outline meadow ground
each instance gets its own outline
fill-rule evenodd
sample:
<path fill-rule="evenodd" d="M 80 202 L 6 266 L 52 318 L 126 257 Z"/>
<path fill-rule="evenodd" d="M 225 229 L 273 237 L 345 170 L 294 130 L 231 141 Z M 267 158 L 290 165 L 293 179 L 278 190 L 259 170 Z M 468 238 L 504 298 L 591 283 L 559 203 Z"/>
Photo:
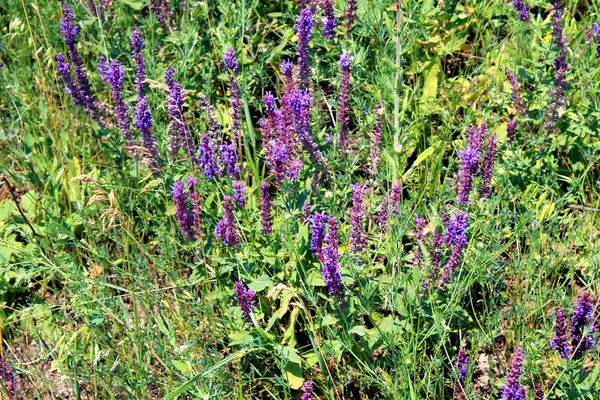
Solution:
<path fill-rule="evenodd" d="M 0 390 L 3 398 L 18 399 L 599 399 L 600 315 L 600 133 L 600 4 L 593 0 L 331 0 L 273 1 L 251 0 L 5 0 L 0 3 Z"/>

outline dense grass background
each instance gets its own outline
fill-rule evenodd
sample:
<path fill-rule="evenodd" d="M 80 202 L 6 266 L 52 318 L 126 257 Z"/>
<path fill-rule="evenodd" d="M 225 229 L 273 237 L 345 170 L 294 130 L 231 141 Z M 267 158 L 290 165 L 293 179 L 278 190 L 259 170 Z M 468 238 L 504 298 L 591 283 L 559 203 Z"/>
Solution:
<path fill-rule="evenodd" d="M 596 1 L 564 1 L 564 31 L 569 41 L 566 104 L 554 132 L 545 132 L 542 122 L 551 101 L 556 48 L 552 39 L 549 0 L 531 0 L 531 24 L 523 24 L 508 0 L 359 1 L 354 33 L 346 35 L 343 27 L 344 1 L 335 1 L 338 30 L 337 40 L 327 41 L 316 25 L 311 42 L 313 77 L 312 135 L 327 158 L 333 178 L 314 187 L 315 170 L 309 161 L 296 182 L 285 181 L 274 198 L 274 234 L 263 236 L 259 223 L 260 184 L 270 174 L 264 164 L 259 125 L 265 91 L 283 92 L 279 62 L 296 57 L 294 22 L 300 6 L 292 1 L 224 0 L 173 2 L 172 26 L 167 29 L 152 14 L 147 0 L 116 0 L 96 19 L 83 1 L 69 1 L 81 30 L 79 45 L 96 96 L 112 108 L 110 93 L 95 71 L 100 54 L 126 65 L 125 99 L 134 106 L 134 69 L 128 37 L 138 27 L 146 41 L 147 86 L 163 164 L 156 176 L 126 155 L 118 129 L 100 126 L 69 100 L 57 71 L 55 54 L 66 49 L 58 28 L 63 14 L 60 2 L 7 0 L 0 4 L 0 168 L 3 180 L 0 192 L 0 287 L 2 356 L 13 369 L 22 399 L 299 398 L 298 389 L 306 378 L 315 383 L 315 395 L 324 399 L 449 399 L 456 395 L 454 363 L 461 347 L 471 356 L 464 391 L 469 399 L 499 398 L 513 350 L 522 345 L 526 356 L 521 382 L 533 400 L 535 383 L 542 383 L 547 398 L 598 399 L 599 351 L 593 350 L 580 360 L 564 360 L 550 347 L 556 309 L 563 306 L 568 317 L 582 292 L 600 296 L 599 97 L 600 61 L 596 59 L 595 39 L 586 44 L 586 31 L 600 16 Z M 226 179 L 207 181 L 186 159 L 168 159 L 165 71 L 172 66 L 185 90 L 189 122 L 197 138 L 206 126 L 198 101 L 201 92 L 210 98 L 226 136 L 230 130 L 228 79 L 220 60 L 228 47 L 234 47 L 240 65 L 239 82 L 242 88 L 245 156 L 242 177 L 248 189 L 246 208 L 235 210 L 242 244 L 230 250 L 212 235 L 222 213 L 221 200 L 230 190 Z M 491 197 L 459 208 L 469 213 L 468 244 L 459 267 L 446 290 L 420 291 L 427 270 L 414 267 L 416 213 L 427 219 L 426 238 L 442 228 L 442 212 L 455 210 L 459 150 L 465 149 L 468 126 L 484 123 L 500 138 Z M 304 201 L 340 220 L 344 306 L 328 298 L 321 275 L 321 266 L 309 248 L 309 224 L 302 219 Z M 200 177 L 205 237 L 191 243 L 181 236 L 170 191 L 174 182 L 189 176 Z M 344 157 L 324 138 L 337 135 L 336 112 L 340 81 L 338 62 L 343 49 L 352 54 L 351 129 L 356 151 Z M 347 246 L 351 183 L 367 183 L 368 252 L 352 255 Z M 515 141 L 506 142 L 506 123 L 516 114 L 504 68 L 517 73 L 529 118 L 520 124 Z M 384 106 L 382 160 L 375 178 L 368 174 L 369 140 L 375 119 L 372 109 L 378 103 Z M 387 233 L 376 227 L 380 203 L 396 181 L 403 184 L 403 202 Z M 240 278 L 258 293 L 252 324 L 245 321 L 235 300 L 233 283 Z"/>

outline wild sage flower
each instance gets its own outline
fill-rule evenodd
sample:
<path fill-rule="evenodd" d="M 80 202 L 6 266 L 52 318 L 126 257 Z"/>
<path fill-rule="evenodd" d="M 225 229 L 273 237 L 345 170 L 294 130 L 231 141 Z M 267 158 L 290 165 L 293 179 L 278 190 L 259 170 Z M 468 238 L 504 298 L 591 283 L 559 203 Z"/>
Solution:
<path fill-rule="evenodd" d="M 311 204 L 308 200 L 304 202 L 302 206 L 302 218 L 303 222 L 310 222 L 311 216 Z"/>
<path fill-rule="evenodd" d="M 507 138 L 508 142 L 512 142 L 514 139 L 516 135 L 516 130 L 518 123 L 517 119 L 512 118 L 508 123 L 507 126 Z"/>
<path fill-rule="evenodd" d="M 419 269 L 421 267 L 422 259 L 422 254 L 421 245 L 424 245 L 424 229 L 427 223 L 425 219 L 421 218 L 415 213 L 414 222 L 416 226 L 415 242 L 414 262 Z"/>
<path fill-rule="evenodd" d="M 519 16 L 520 20 L 526 23 L 530 23 L 530 15 L 529 10 L 527 6 L 524 2 L 523 0 L 513 0 L 513 8 L 519 12 Z"/>
<path fill-rule="evenodd" d="M 165 28 L 169 28 L 170 18 L 171 20 L 172 12 L 170 2 L 170 0 L 150 0 L 150 8 L 151 12 L 155 15 L 159 23 L 165 27 Z"/>
<path fill-rule="evenodd" d="M 596 58 L 599 59 L 600 59 L 600 24 L 596 23 L 593 23 L 592 26 L 597 42 L 596 49 Z"/>
<path fill-rule="evenodd" d="M 556 313 L 556 319 L 554 329 L 555 334 L 552 340 L 551 347 L 559 351 L 561 358 L 566 359 L 570 358 L 571 353 L 568 342 L 566 321 L 563 309 L 558 309 Z"/>
<path fill-rule="evenodd" d="M 7 364 L 5 359 L 0 357 L 0 380 L 5 389 L 9 399 L 15 399 L 20 398 L 19 396 L 16 380 L 15 382 L 13 371 L 11 367 Z"/>
<path fill-rule="evenodd" d="M 353 30 L 353 26 L 355 22 L 356 18 L 357 4 L 356 0 L 346 0 L 345 23 L 346 33 L 349 37 Z"/>
<path fill-rule="evenodd" d="M 554 80 L 554 86 L 551 92 L 554 100 L 550 103 L 544 123 L 544 127 L 548 133 L 554 132 L 556 123 L 558 119 L 558 109 L 565 107 L 564 91 L 566 84 L 566 75 L 569 71 L 569 67 L 567 63 L 566 58 L 568 51 L 568 42 L 566 37 L 563 32 L 562 22 L 563 16 L 563 9 L 561 0 L 555 0 L 551 6 L 553 18 L 552 27 L 552 35 L 558 51 L 558 54 L 553 63 L 555 69 Z"/>
<path fill-rule="evenodd" d="M 267 181 L 263 181 L 260 188 L 261 188 L 261 207 L 260 211 L 262 232 L 266 235 L 270 235 L 272 232 L 272 215 L 271 217 L 272 204 L 270 190 L 270 186 Z"/>
<path fill-rule="evenodd" d="M 245 186 L 243 182 L 238 180 L 234 180 L 232 184 L 233 194 L 234 199 L 235 199 L 238 206 L 240 207 L 244 207 L 245 205 L 245 195 L 246 191 Z"/>
<path fill-rule="evenodd" d="M 224 63 L 225 69 L 228 73 L 231 99 L 230 97 L 232 124 L 232 138 L 234 143 L 237 142 L 239 143 L 241 131 L 241 110 L 242 104 L 240 87 L 239 86 L 235 79 L 238 71 L 238 63 L 235 56 L 235 52 L 233 48 L 229 48 L 224 55 Z"/>
<path fill-rule="evenodd" d="M 313 383 L 309 380 L 305 380 L 300 390 L 301 392 L 300 400 L 314 400 L 313 392 L 314 390 Z"/>
<path fill-rule="evenodd" d="M 588 325 L 592 319 L 594 310 L 594 302 L 592 297 L 588 293 L 584 293 L 576 303 L 571 321 L 570 329 L 571 337 L 571 344 L 573 359 L 581 359 L 585 353 L 595 345 L 594 341 L 591 334 L 584 336 L 584 331 L 586 327 L 593 328 Z"/>
<path fill-rule="evenodd" d="M 511 85 L 511 100 L 515 105 L 518 112 L 523 115 L 528 114 L 521 96 L 520 87 L 518 80 L 516 76 L 509 68 L 505 68 L 505 72 L 507 80 Z"/>
<path fill-rule="evenodd" d="M 60 52 L 57 56 L 57 61 L 59 65 L 59 71 L 64 80 L 67 87 L 67 93 L 72 96 L 74 103 L 84 107 L 87 114 L 97 119 L 100 117 L 100 112 L 96 98 L 92 91 L 84 65 L 83 61 L 77 49 L 77 41 L 76 37 L 79 32 L 79 27 L 74 24 L 74 17 L 73 10 L 63 3 L 64 16 L 61 20 L 60 31 L 65 40 L 68 51 L 68 56 L 72 64 L 66 63 L 64 55 Z M 74 78 L 71 78 L 70 68 L 72 68 Z"/>
<path fill-rule="evenodd" d="M 93 0 L 86 0 L 87 5 L 90 10 L 90 12 L 96 19 L 98 16 L 98 15 L 96 7 Z"/>
<path fill-rule="evenodd" d="M 215 236 L 223 241 L 226 246 L 233 247 L 239 243 L 239 236 L 235 224 L 233 210 L 233 200 L 231 196 L 225 196 L 223 199 L 223 216 L 221 220 L 217 223 L 215 230 Z"/>
<path fill-rule="evenodd" d="M 482 179 L 480 189 L 480 196 L 483 198 L 489 198 L 491 191 L 490 187 L 493 174 L 493 168 L 495 163 L 496 149 L 497 138 L 494 134 L 490 134 L 487 139 L 486 152 L 485 156 L 481 164 L 481 173 Z"/>
<path fill-rule="evenodd" d="M 545 398 L 545 397 L 542 385 L 539 381 L 535 386 L 535 393 L 534 400 L 544 400 Z"/>
<path fill-rule="evenodd" d="M 106 67 L 106 71 L 103 77 L 109 85 L 112 99 L 114 104 L 114 114 L 126 146 L 129 151 L 134 152 L 135 142 L 131 130 L 128 104 L 124 101 L 123 92 L 124 66 L 116 60 L 112 60 L 110 64 Z"/>
<path fill-rule="evenodd" d="M 468 217 L 465 213 L 457 212 L 448 223 L 446 231 L 444 235 L 444 242 L 449 247 L 453 245 L 451 255 L 444 266 L 438 286 L 439 289 L 443 289 L 450 282 L 451 278 L 459 263 L 462 256 L 463 250 L 466 246 L 468 242 L 468 238 L 465 232 L 468 224 Z"/>
<path fill-rule="evenodd" d="M 394 183 L 391 190 L 390 197 L 390 205 L 392 213 L 392 216 L 397 216 L 399 212 L 399 208 L 402 200 L 402 185 L 399 183 Z"/>
<path fill-rule="evenodd" d="M 326 224 L 328 220 L 328 215 L 324 212 L 317 212 L 309 218 L 310 223 L 311 237 L 310 247 L 316 256 L 319 261 L 323 262 L 323 242 L 325 238 L 325 232 Z"/>
<path fill-rule="evenodd" d="M 349 241 L 352 253 L 361 253 L 367 245 L 367 237 L 364 231 L 363 222 L 365 215 L 365 205 L 363 199 L 365 192 L 365 185 L 355 184 L 352 187 L 352 206 L 349 212 L 350 216 L 350 236 Z"/>
<path fill-rule="evenodd" d="M 298 89 L 303 90 L 309 89 L 310 85 L 311 68 L 310 67 L 310 51 L 309 44 L 311 37 L 311 33 L 313 25 L 313 16 L 309 7 L 301 9 L 296 21 L 296 33 L 298 37 L 296 55 L 297 53 L 298 75 Z"/>
<path fill-rule="evenodd" d="M 177 181 L 173 186 L 171 193 L 175 204 L 177 220 L 183 234 L 186 238 L 194 240 L 198 237 L 197 234 L 199 230 L 199 221 L 200 215 L 197 215 L 199 204 L 198 198 L 191 195 L 198 183 L 193 181 L 188 181 L 188 191 L 186 191 L 184 181 Z"/>
<path fill-rule="evenodd" d="M 184 91 L 181 87 L 180 83 L 174 81 L 173 76 L 175 71 L 172 67 L 165 72 L 165 79 L 168 89 L 168 100 L 167 109 L 170 122 L 169 125 L 169 150 L 172 158 L 176 157 L 181 147 L 183 147 L 187 156 L 195 163 L 197 160 L 194 149 L 193 138 L 188 126 L 187 120 L 185 116 L 184 99 Z"/>
<path fill-rule="evenodd" d="M 515 351 L 509 367 L 509 372 L 507 380 L 505 384 L 501 389 L 501 398 L 507 400 L 524 400 L 526 393 L 524 388 L 520 386 L 519 380 L 522 374 L 522 366 L 524 359 L 524 353 L 522 347 L 518 347 Z"/>
<path fill-rule="evenodd" d="M 339 241 L 337 221 L 335 217 L 328 217 L 327 222 L 327 229 L 324 240 L 325 246 L 323 253 L 322 273 L 326 287 L 330 295 L 339 299 L 344 297 L 343 289 L 339 267 L 339 262 L 340 256 L 338 248 L 339 246 Z"/>
<path fill-rule="evenodd" d="M 204 133 L 201 138 L 199 150 L 200 157 L 199 158 L 199 163 L 201 167 L 206 178 L 209 179 L 220 176 L 221 172 L 218 167 L 216 159 L 211 141 L 206 133 Z"/>
<path fill-rule="evenodd" d="M 323 33 L 325 37 L 331 40 L 335 38 L 336 34 L 337 23 L 334 11 L 334 4 L 333 0 L 323 0 L 322 5 L 324 13 L 323 21 L 324 25 L 324 29 Z"/>
<path fill-rule="evenodd" d="M 307 90 L 295 90 L 290 96 L 288 100 L 290 109 L 293 115 L 293 123 L 295 134 L 308 154 L 315 166 L 322 171 L 326 171 L 326 160 L 311 137 L 310 128 L 310 109 L 312 105 L 312 97 Z"/>
<path fill-rule="evenodd" d="M 238 305 L 241 309 L 243 315 L 247 322 L 251 322 L 251 314 L 255 306 L 255 292 L 251 289 L 247 288 L 241 280 L 237 280 L 234 285 L 235 293 Z"/>
<path fill-rule="evenodd" d="M 483 123 L 480 129 L 474 126 L 469 127 L 468 146 L 464 151 L 458 151 L 457 154 L 460 160 L 459 179 L 459 183 L 457 197 L 456 201 L 460 204 L 467 204 L 469 201 L 469 197 L 472 187 L 472 181 L 474 176 L 477 172 L 479 164 L 479 160 L 481 155 L 481 147 L 487 128 L 487 124 Z"/>
<path fill-rule="evenodd" d="M 375 124 L 372 133 L 370 143 L 371 146 L 370 151 L 370 155 L 371 169 L 370 173 L 373 178 L 376 173 L 381 157 L 382 128 L 382 124 L 383 108 L 379 105 L 374 106 L 374 111 L 376 118 Z"/>
<path fill-rule="evenodd" d="M 455 397 L 459 399 L 465 399 L 464 388 L 464 383 L 466 379 L 468 371 L 468 366 L 470 361 L 470 357 L 466 354 L 465 350 L 461 348 L 458 355 L 457 359 L 454 364 L 454 368 L 456 377 L 455 388 Z"/>
<path fill-rule="evenodd" d="M 350 87 L 350 73 L 351 63 L 350 54 L 344 51 L 340 58 L 341 85 L 338 103 L 338 108 L 337 117 L 340 133 L 338 145 L 343 153 L 347 152 L 348 148 L 349 120 L 350 120 L 348 101 L 349 103 Z"/>
<path fill-rule="evenodd" d="M 234 180 L 235 176 L 239 171 L 237 164 L 235 145 L 232 143 L 225 142 L 222 146 L 221 151 L 221 161 L 223 172 L 229 175 Z"/>
<path fill-rule="evenodd" d="M 422 285 L 422 293 L 426 294 L 433 283 L 438 277 L 440 268 L 442 247 L 443 241 L 443 236 L 441 232 L 436 232 L 433 236 L 431 247 L 431 266 L 426 279 L 423 280 Z"/>

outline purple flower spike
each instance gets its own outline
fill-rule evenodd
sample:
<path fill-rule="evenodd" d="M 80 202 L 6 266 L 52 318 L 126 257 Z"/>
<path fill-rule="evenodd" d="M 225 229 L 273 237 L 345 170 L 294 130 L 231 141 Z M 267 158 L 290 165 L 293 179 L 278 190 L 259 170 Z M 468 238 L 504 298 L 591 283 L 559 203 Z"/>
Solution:
<path fill-rule="evenodd" d="M 563 32 L 562 22 L 563 16 L 563 10 L 561 0 L 554 0 L 554 4 L 551 7 L 553 14 L 552 33 L 558 52 L 557 56 L 553 63 L 555 69 L 554 80 L 554 86 L 551 92 L 554 100 L 551 102 L 546 114 L 544 124 L 547 134 L 553 133 L 556 128 L 556 123 L 558 119 L 558 109 L 565 107 L 564 91 L 566 86 L 566 75 L 569 69 L 566 59 L 569 44 L 566 37 Z"/>
<path fill-rule="evenodd" d="M 512 118 L 508 123 L 507 126 L 507 136 L 508 142 L 512 142 L 514 139 L 516 135 L 516 130 L 518 123 L 517 119 Z"/>
<path fill-rule="evenodd" d="M 326 38 L 331 40 L 335 38 L 336 34 L 337 23 L 334 12 L 334 7 L 333 0 L 323 0 L 322 6 L 324 13 L 323 21 L 324 25 L 324 29 L 323 33 Z"/>
<path fill-rule="evenodd" d="M 356 0 L 346 0 L 346 5 L 345 15 L 346 19 L 345 20 L 345 24 L 347 36 L 350 36 L 353 30 L 353 26 L 356 19 L 357 4 Z"/>
<path fill-rule="evenodd" d="M 338 145 L 343 153 L 347 153 L 348 147 L 349 121 L 350 119 L 348 101 L 349 103 L 350 85 L 350 77 L 351 59 L 349 53 L 344 52 L 340 57 L 341 83 L 340 96 L 339 94 L 337 119 L 340 126 L 340 133 Z"/>
<path fill-rule="evenodd" d="M 469 197 L 472 187 L 472 181 L 474 176 L 477 172 L 479 164 L 479 160 L 481 155 L 481 147 L 487 128 L 487 126 L 484 122 L 479 130 L 475 126 L 469 127 L 468 146 L 464 151 L 458 151 L 457 154 L 460 160 L 459 183 L 457 197 L 457 202 L 460 204 L 467 204 L 469 201 Z"/>
<path fill-rule="evenodd" d="M 313 25 L 313 16 L 309 7 L 301 9 L 296 21 L 296 33 L 298 37 L 296 55 L 297 53 L 298 75 L 298 89 L 303 90 L 309 89 L 310 85 L 311 68 L 310 67 L 310 51 L 309 44 L 311 37 L 311 33 Z"/>
<path fill-rule="evenodd" d="M 179 83 L 174 81 L 173 76 L 175 71 L 173 67 L 165 72 L 165 79 L 168 89 L 168 101 L 167 110 L 170 121 L 169 126 L 169 150 L 172 158 L 176 157 L 181 147 L 183 147 L 187 155 L 193 162 L 197 162 L 197 158 L 195 155 L 192 137 L 185 115 L 184 98 L 185 94 Z"/>
<path fill-rule="evenodd" d="M 211 142 L 206 132 L 202 137 L 199 149 L 200 157 L 200 165 L 206 178 L 209 179 L 220 176 L 221 173 L 217 165 L 217 161 L 215 156 Z"/>
<path fill-rule="evenodd" d="M 325 236 L 325 224 L 328 220 L 328 215 L 324 212 L 316 212 L 310 219 L 311 240 L 310 247 L 316 256 L 319 261 L 323 262 L 323 243 Z"/>
<path fill-rule="evenodd" d="M 223 57 L 224 64 L 225 70 L 230 71 L 231 71 L 235 74 L 237 74 L 238 70 L 238 63 L 235 55 L 235 51 L 233 48 L 229 48 Z"/>
<path fill-rule="evenodd" d="M 592 26 L 597 41 L 596 50 L 596 58 L 599 59 L 600 59 L 600 24 L 596 23 L 593 23 Z"/>
<path fill-rule="evenodd" d="M 385 232 L 389 230 L 388 222 L 389 216 L 389 212 L 388 208 L 389 198 L 388 196 L 385 196 L 382 201 L 380 207 L 380 209 L 378 217 L 378 224 L 380 228 L 383 232 Z"/>
<path fill-rule="evenodd" d="M 443 237 L 442 233 L 434 233 L 431 248 L 431 269 L 429 270 L 427 278 L 422 282 L 422 289 L 423 293 L 427 293 L 427 292 L 432 285 L 434 281 L 438 278 L 440 268 L 441 258 L 441 253 L 443 241 Z"/>
<path fill-rule="evenodd" d="M 261 223 L 263 234 L 268 235 L 272 234 L 272 221 L 271 212 L 272 206 L 270 190 L 270 186 L 268 182 L 264 181 L 261 185 L 261 208 L 260 212 L 261 218 Z"/>
<path fill-rule="evenodd" d="M 534 400 L 544 400 L 545 398 L 545 397 L 542 385 L 539 381 L 535 386 L 535 395 Z"/>
<path fill-rule="evenodd" d="M 327 222 L 327 230 L 324 241 L 325 243 L 325 247 L 323 251 L 323 259 L 322 272 L 326 288 L 328 289 L 330 295 L 341 300 L 344 296 L 339 267 L 339 262 L 340 256 L 338 248 L 339 246 L 339 241 L 337 221 L 335 217 L 328 217 Z"/>
<path fill-rule="evenodd" d="M 245 286 L 243 282 L 240 280 L 235 282 L 234 286 L 237 302 L 242 311 L 242 314 L 248 323 L 251 323 L 251 314 L 255 306 L 255 292 Z"/>
<path fill-rule="evenodd" d="M 524 353 L 522 347 L 518 347 L 513 355 L 513 357 L 509 367 L 509 374 L 506 383 L 501 389 L 501 398 L 507 400 L 524 400 L 526 394 L 524 388 L 520 386 L 519 380 L 522 374 L 522 366 L 524 359 Z"/>
<path fill-rule="evenodd" d="M 134 139 L 130 128 L 129 107 L 123 97 L 124 66 L 120 64 L 117 60 L 112 60 L 106 71 L 105 78 L 110 87 L 111 94 L 114 104 L 114 112 L 118 126 L 121 131 L 122 136 L 126 143 L 126 148 L 133 153 L 133 148 L 135 145 Z"/>
<path fill-rule="evenodd" d="M 466 379 L 468 371 L 468 366 L 470 361 L 470 357 L 466 353 L 464 349 L 460 349 L 457 360 L 454 365 L 455 372 L 456 376 L 455 391 L 455 397 L 459 399 L 465 399 L 464 387 L 464 383 Z"/>
<path fill-rule="evenodd" d="M 233 179 L 235 179 L 235 176 L 239 171 L 237 164 L 235 146 L 233 143 L 227 143 L 227 142 L 222 145 L 221 156 L 221 161 L 223 172 L 229 175 Z"/>
<path fill-rule="evenodd" d="M 574 360 L 582 358 L 585 353 L 595 345 L 591 334 L 584 337 L 583 334 L 585 329 L 590 323 L 592 319 L 594 310 L 594 302 L 592 297 L 588 293 L 584 293 L 578 301 L 575 306 L 574 312 L 571 321 L 570 331 L 571 335 L 571 346 Z"/>
<path fill-rule="evenodd" d="M 176 181 L 172 189 L 172 194 L 176 209 L 176 215 L 178 223 L 184 236 L 189 239 L 193 240 L 197 238 L 196 231 L 196 226 L 195 215 L 189 203 L 188 196 L 185 190 L 185 186 L 183 181 Z"/>
<path fill-rule="evenodd" d="M 0 380 L 8 395 L 8 399 L 12 400 L 15 399 L 21 398 L 19 393 L 12 369 L 6 362 L 5 358 L 0 358 Z"/>
<path fill-rule="evenodd" d="M 530 23 L 530 15 L 529 10 L 527 6 L 524 2 L 523 0 L 513 0 L 513 8 L 519 12 L 519 16 L 520 20 L 526 23 Z"/>
<path fill-rule="evenodd" d="M 135 81 L 136 87 L 136 91 L 138 95 L 142 93 L 145 79 L 146 79 L 146 65 L 141 52 L 145 46 L 144 41 L 141 37 L 141 33 L 138 29 L 134 29 L 132 33 L 130 41 L 131 41 L 132 57 L 134 59 L 136 68 L 136 76 Z"/>
<path fill-rule="evenodd" d="M 226 246 L 233 247 L 239 243 L 239 236 L 235 224 L 233 210 L 233 200 L 231 196 L 225 196 L 223 200 L 223 217 L 218 223 L 215 229 L 215 236 L 223 241 Z"/>
<path fill-rule="evenodd" d="M 367 238 L 362 224 L 365 215 L 364 210 L 364 203 L 363 198 L 365 191 L 365 186 L 358 184 L 354 184 L 352 187 L 353 194 L 352 199 L 352 206 L 349 213 L 350 215 L 350 221 L 351 229 L 349 242 L 351 246 L 351 251 L 354 253 L 362 253 L 367 245 Z"/>
<path fill-rule="evenodd" d="M 61 53 L 57 54 L 58 69 L 65 82 L 67 93 L 72 96 L 74 103 L 84 107 L 88 115 L 98 119 L 100 118 L 100 112 L 97 101 L 92 91 L 84 65 L 80 55 L 77 49 L 77 41 L 76 37 L 79 32 L 79 27 L 74 24 L 74 17 L 73 10 L 63 3 L 64 16 L 61 20 L 60 32 L 64 38 L 68 50 L 67 54 L 72 63 L 70 64 L 65 62 L 65 56 Z M 71 78 L 70 68 L 73 69 L 73 78 Z"/>
<path fill-rule="evenodd" d="M 399 183 L 394 183 L 391 190 L 390 197 L 390 205 L 392 212 L 392 216 L 397 216 L 399 212 L 399 208 L 402 200 L 402 185 Z"/>
<path fill-rule="evenodd" d="M 566 321 L 564 313 L 562 309 L 558 309 L 556 313 L 556 319 L 554 328 L 555 332 L 551 347 L 559 351 L 560 356 L 564 359 L 568 359 L 571 354 L 568 342 L 567 332 Z"/>
<path fill-rule="evenodd" d="M 483 159 L 481 168 L 482 174 L 481 173 L 482 179 L 480 189 L 480 196 L 483 198 L 489 198 L 491 191 L 490 187 L 493 174 L 493 168 L 495 163 L 496 149 L 496 143 L 497 137 L 492 133 L 488 138 L 487 142 L 487 146 L 485 158 Z"/>
<path fill-rule="evenodd" d="M 232 184 L 234 198 L 239 207 L 244 207 L 245 205 L 245 195 L 246 191 L 245 186 L 243 182 L 238 180 L 234 180 Z"/>
<path fill-rule="evenodd" d="M 158 170 L 158 150 L 156 146 L 156 141 L 151 130 L 152 126 L 152 119 L 147 96 L 143 95 L 138 98 L 139 99 L 135 109 L 135 118 L 136 116 L 135 124 L 140 133 L 142 146 L 145 150 L 144 156 L 148 163 L 148 167 L 152 170 Z"/>
<path fill-rule="evenodd" d="M 414 262 L 418 268 L 421 268 L 422 259 L 422 255 L 421 244 L 424 244 L 424 235 L 423 231 L 427 223 L 427 221 L 415 214 L 414 222 L 416 226 L 416 233 L 415 237 L 416 241 L 415 245 Z"/>
<path fill-rule="evenodd" d="M 457 212 L 449 222 L 444 237 L 444 241 L 447 246 L 453 246 L 452 252 L 443 269 L 441 277 L 437 287 L 443 290 L 450 281 L 453 274 L 460 262 L 464 248 L 468 242 L 468 238 L 465 232 L 467 227 L 468 221 L 467 215 L 461 212 Z"/>
<path fill-rule="evenodd" d="M 506 77 L 508 81 L 511 85 L 511 100 L 515 105 L 519 113 L 525 116 L 527 115 L 527 110 L 521 97 L 520 88 L 516 75 L 507 67 L 505 70 Z"/>
<path fill-rule="evenodd" d="M 150 0 L 150 8 L 152 13 L 156 16 L 158 21 L 165 29 L 169 29 L 169 24 L 172 14 L 171 6 L 170 4 L 170 0 Z"/>
<path fill-rule="evenodd" d="M 314 390 L 313 383 L 309 380 L 305 380 L 300 390 L 302 394 L 301 393 L 300 399 L 303 400 L 314 400 L 313 392 Z"/>

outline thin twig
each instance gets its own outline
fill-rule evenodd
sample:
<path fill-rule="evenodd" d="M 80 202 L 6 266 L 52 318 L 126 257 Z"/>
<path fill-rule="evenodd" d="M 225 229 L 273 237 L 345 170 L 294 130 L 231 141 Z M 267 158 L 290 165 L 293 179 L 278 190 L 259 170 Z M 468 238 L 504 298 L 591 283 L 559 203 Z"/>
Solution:
<path fill-rule="evenodd" d="M 600 212 L 600 208 L 595 208 L 587 206 L 578 205 L 572 204 L 566 205 L 567 209 L 568 208 L 580 210 L 590 211 L 595 212 Z"/>
<path fill-rule="evenodd" d="M 26 216 L 21 208 L 14 191 L 14 189 L 11 185 L 8 180 L 5 176 L 2 176 L 2 179 L 5 183 L 8 188 L 12 198 L 16 205 L 20 214 L 27 224 L 32 231 L 34 235 L 35 236 L 39 237 L 39 236 Z"/>

